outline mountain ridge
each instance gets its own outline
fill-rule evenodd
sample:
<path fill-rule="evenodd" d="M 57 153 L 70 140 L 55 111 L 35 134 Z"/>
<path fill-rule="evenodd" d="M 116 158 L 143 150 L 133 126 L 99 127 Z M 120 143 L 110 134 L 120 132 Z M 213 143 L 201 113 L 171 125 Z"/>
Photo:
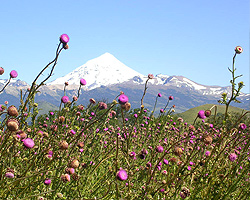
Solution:
<path fill-rule="evenodd" d="M 145 86 L 144 85 L 147 79 L 147 76 L 139 73 L 125 65 L 108 52 L 98 57 L 87 62 L 66 75 L 50 82 L 40 87 L 36 99 L 38 101 L 48 101 L 57 107 L 61 98 L 64 94 L 64 83 L 67 82 L 70 84 L 66 87 L 66 94 L 70 97 L 77 95 L 77 91 L 79 87 L 81 78 L 86 79 L 87 83 L 86 85 L 82 87 L 82 94 L 77 102 L 83 104 L 89 101 L 87 96 L 99 100 L 103 98 L 107 99 L 110 101 L 122 91 L 127 95 L 128 95 L 133 107 L 139 107 L 140 99 Z M 193 107 L 208 103 L 217 104 L 217 100 L 219 100 L 223 92 L 231 93 L 231 87 L 229 86 L 224 87 L 216 86 L 208 86 L 197 83 L 183 76 L 158 74 L 153 79 L 148 80 L 148 89 L 144 101 L 150 108 L 154 105 L 155 98 L 158 93 L 162 93 L 162 97 L 158 100 L 159 108 L 163 106 L 164 108 L 164 102 L 167 102 L 170 95 L 174 96 L 174 100 L 177 107 L 176 109 L 179 113 Z M 30 86 L 26 82 L 18 79 L 12 79 L 10 83 L 1 95 L 1 100 L 0 104 L 9 99 L 14 104 L 18 104 L 20 96 L 20 90 L 23 90 L 23 94 Z M 249 110 L 250 110 L 249 100 L 250 94 L 241 93 L 238 99 L 244 103 L 240 104 L 234 105 Z M 0 87 L 1 89 L 8 80 L 0 80 Z"/>
<path fill-rule="evenodd" d="M 90 60 L 81 66 L 64 76 L 47 83 L 48 86 L 53 85 L 59 87 L 67 81 L 72 88 L 77 87 L 73 85 L 79 85 L 80 78 L 84 78 L 87 82 L 87 85 L 85 86 L 85 90 L 89 90 L 97 88 L 101 86 L 108 86 L 110 85 L 124 83 L 132 80 L 136 84 L 144 84 L 148 76 L 135 71 L 124 64 L 116 58 L 110 53 L 106 52 L 98 57 Z M 150 79 L 150 83 L 157 85 L 174 86 L 181 88 L 188 88 L 191 90 L 195 90 L 204 95 L 220 95 L 225 92 L 228 93 L 231 91 L 230 86 L 220 87 L 222 86 L 209 86 L 200 84 L 193 81 L 183 76 L 179 76 L 173 75 L 172 76 L 161 74 L 157 74 L 152 81 Z"/>

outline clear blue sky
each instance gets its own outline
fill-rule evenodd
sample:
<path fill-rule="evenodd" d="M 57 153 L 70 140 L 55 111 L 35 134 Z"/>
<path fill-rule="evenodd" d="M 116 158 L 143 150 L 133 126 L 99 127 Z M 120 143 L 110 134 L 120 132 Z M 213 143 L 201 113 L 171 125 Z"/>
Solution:
<path fill-rule="evenodd" d="M 249 93 L 249 0 L 211 0 L 207 1 L 197 0 L 180 0 L 176 1 L 164 0 L 79 0 L 70 1 L 62 0 L 46 0 L 40 1 L 16 0 L 2 1 L 0 7 L 0 66 L 4 67 L 6 72 L 1 78 L 7 78 L 10 70 L 15 69 L 19 74 L 18 78 L 31 84 L 32 80 L 47 63 L 53 59 L 60 35 L 66 33 L 70 36 L 69 49 L 61 54 L 58 64 L 50 81 L 65 75 L 89 60 L 108 52 L 112 54 L 126 65 L 143 74 L 153 73 L 155 75 L 160 73 L 170 75 L 182 75 L 200 84 L 227 86 L 231 77 L 227 67 L 231 67 L 235 46 L 239 45 L 243 47 L 244 52 L 237 56 L 236 62 L 237 74 L 244 74 L 238 81 L 244 81 L 245 85 L 244 92 Z"/>

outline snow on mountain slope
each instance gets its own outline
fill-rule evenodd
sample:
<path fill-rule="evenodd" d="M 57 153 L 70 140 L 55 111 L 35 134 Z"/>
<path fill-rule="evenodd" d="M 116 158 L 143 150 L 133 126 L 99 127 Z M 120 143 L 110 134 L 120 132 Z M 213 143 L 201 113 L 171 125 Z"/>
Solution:
<path fill-rule="evenodd" d="M 17 87 L 29 87 L 29 86 L 26 82 L 19 79 L 11 79 L 9 85 L 12 86 L 10 85 Z M 0 86 L 1 84 L 4 85 L 10 80 L 6 79 L 0 79 Z"/>
<path fill-rule="evenodd" d="M 195 82 L 185 77 L 181 76 L 172 76 L 160 75 L 159 77 L 157 74 L 155 78 L 157 79 L 154 83 L 158 84 L 162 84 L 166 86 L 174 86 L 178 88 L 185 88 L 189 90 L 194 90 L 204 95 L 220 95 L 224 92 L 230 92 L 230 87 L 209 86 L 202 85 Z"/>
<path fill-rule="evenodd" d="M 147 80 L 147 75 L 143 75 L 128 67 L 113 56 L 109 53 L 106 53 L 96 58 L 91 60 L 90 60 L 83 65 L 77 68 L 73 71 L 63 77 L 61 77 L 47 84 L 53 86 L 62 88 L 62 86 L 65 82 L 69 82 L 69 86 L 76 88 L 75 85 L 79 85 L 81 77 L 87 81 L 87 85 L 83 88 L 90 90 L 102 86 L 108 86 L 114 84 L 118 84 L 130 81 L 135 84 L 145 84 L 146 78 Z M 185 77 L 181 76 L 170 76 L 161 74 L 157 74 L 153 79 L 149 81 L 150 84 L 176 87 L 179 88 L 184 88 L 191 91 L 196 91 L 203 95 L 214 95 L 218 96 L 225 92 L 230 94 L 230 86 L 226 87 L 214 86 L 206 86 L 195 82 Z"/>
<path fill-rule="evenodd" d="M 91 89 L 97 88 L 97 87 L 120 83 L 127 81 L 135 77 L 139 77 L 141 79 L 145 76 L 128 67 L 113 56 L 109 53 L 106 53 L 96 58 L 91 60 L 90 60 L 85 64 L 75 69 L 75 70 L 63 77 L 61 77 L 47 84 L 50 85 L 63 84 L 67 82 L 71 85 L 79 85 L 81 78 L 84 78 L 87 82 L 86 88 Z"/>
<path fill-rule="evenodd" d="M 167 83 L 168 81 L 169 76 L 168 75 L 158 74 L 157 74 L 154 79 L 154 82 L 153 83 L 157 85 L 163 85 Z"/>

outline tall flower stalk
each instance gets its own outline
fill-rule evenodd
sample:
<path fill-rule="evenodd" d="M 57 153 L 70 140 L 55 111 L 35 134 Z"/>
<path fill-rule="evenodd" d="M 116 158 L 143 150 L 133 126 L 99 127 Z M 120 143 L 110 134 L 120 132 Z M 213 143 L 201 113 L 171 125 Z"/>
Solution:
<path fill-rule="evenodd" d="M 244 85 L 244 84 L 242 81 L 238 83 L 238 88 L 235 80 L 243 75 L 240 75 L 236 76 L 235 73 L 236 69 L 235 67 L 235 63 L 236 55 L 242 53 L 243 51 L 242 47 L 238 46 L 235 49 L 235 53 L 233 57 L 232 69 L 228 68 L 232 75 L 232 80 L 230 80 L 231 86 L 231 95 L 229 99 L 227 99 L 227 93 L 223 93 L 222 96 L 222 100 L 219 100 L 218 102 L 226 105 L 224 117 L 224 124 L 225 124 L 228 117 L 228 109 L 231 102 L 233 101 L 237 103 L 242 103 L 236 98 L 239 96 L 241 88 L 242 89 Z"/>
<path fill-rule="evenodd" d="M 57 61 L 62 50 L 68 48 L 68 44 L 69 38 L 66 34 L 62 34 L 60 38 L 60 43 L 59 43 L 56 51 L 56 55 L 54 59 L 43 68 L 36 77 L 32 83 L 32 85 L 29 91 L 28 96 L 26 99 L 26 100 L 21 107 L 21 111 L 22 115 L 30 99 L 31 98 L 33 97 L 34 99 L 34 96 L 39 88 L 43 85 L 44 85 L 47 80 L 52 76 L 54 70 L 57 63 Z M 52 67 L 49 74 L 45 79 L 41 81 L 41 83 L 37 85 L 37 81 L 39 77 L 43 74 L 48 67 L 51 66 L 52 64 Z M 23 121 L 23 115 L 21 117 L 21 121 Z"/>
<path fill-rule="evenodd" d="M 146 94 L 147 89 L 148 89 L 147 85 L 149 80 L 154 78 L 153 74 L 148 74 L 148 77 L 146 81 L 144 90 L 141 100 L 141 109 L 143 109 L 144 105 L 143 106 L 143 101 Z"/>

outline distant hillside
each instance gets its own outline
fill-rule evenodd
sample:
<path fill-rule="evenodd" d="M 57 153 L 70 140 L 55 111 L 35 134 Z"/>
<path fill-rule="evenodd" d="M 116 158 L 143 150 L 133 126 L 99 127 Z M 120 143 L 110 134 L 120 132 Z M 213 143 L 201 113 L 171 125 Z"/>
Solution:
<path fill-rule="evenodd" d="M 211 108 L 214 104 L 206 104 L 196 107 L 192 108 L 182 113 L 176 114 L 175 116 L 183 118 L 185 122 L 189 123 L 187 124 L 192 124 L 197 115 L 200 110 L 207 110 Z M 238 112 L 236 113 L 241 113 L 245 111 L 244 109 L 232 106 L 230 106 L 228 112 L 231 113 Z M 217 115 L 221 115 L 225 113 L 225 105 L 216 105 L 217 107 Z M 213 108 L 212 111 L 212 115 L 216 114 L 215 113 L 215 108 Z"/>
<path fill-rule="evenodd" d="M 38 101 L 38 103 L 39 115 L 48 114 L 50 110 L 51 111 L 57 110 L 60 108 L 48 102 L 44 101 Z"/>

